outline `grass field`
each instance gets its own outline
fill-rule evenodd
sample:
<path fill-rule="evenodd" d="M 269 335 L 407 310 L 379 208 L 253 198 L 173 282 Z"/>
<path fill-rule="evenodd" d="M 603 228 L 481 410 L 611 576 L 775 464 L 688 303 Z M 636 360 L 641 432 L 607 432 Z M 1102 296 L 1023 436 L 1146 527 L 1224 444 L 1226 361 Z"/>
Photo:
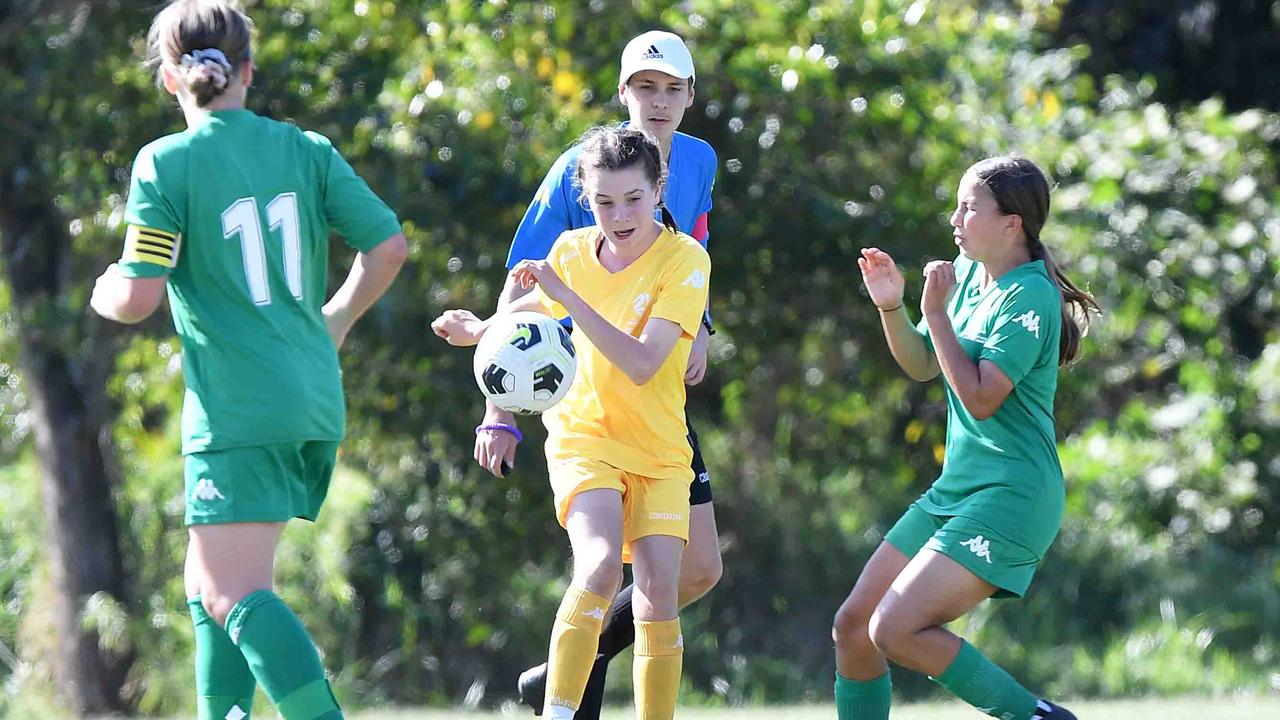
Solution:
<path fill-rule="evenodd" d="M 1237 720 L 1280 719 L 1280 694 L 1266 697 L 1247 699 L 1215 699 L 1193 698 L 1070 703 L 1069 707 L 1083 720 Z M 774 720 L 778 718 L 789 720 L 834 720 L 836 716 L 832 705 L 783 707 L 711 709 L 681 709 L 676 716 L 682 720 Z M 535 718 L 524 707 L 503 712 L 434 711 L 372 711 L 354 714 L 353 720 L 496 720 L 500 718 Z M 986 716 L 966 706 L 951 704 L 920 704 L 897 707 L 892 711 L 891 720 L 981 720 Z M 602 720 L 628 720 L 635 716 L 629 708 L 619 707 L 604 713 Z"/>

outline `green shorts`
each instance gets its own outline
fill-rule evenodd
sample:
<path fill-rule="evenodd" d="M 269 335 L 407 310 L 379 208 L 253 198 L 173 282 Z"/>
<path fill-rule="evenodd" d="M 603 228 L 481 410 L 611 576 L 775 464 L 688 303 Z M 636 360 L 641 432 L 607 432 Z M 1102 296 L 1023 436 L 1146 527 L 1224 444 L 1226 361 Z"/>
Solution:
<path fill-rule="evenodd" d="M 1006 539 L 983 522 L 960 516 L 939 516 L 931 514 L 913 503 L 885 537 L 885 541 L 909 557 L 913 557 L 923 548 L 937 552 L 957 562 L 976 576 L 998 588 L 993 598 L 1023 597 L 1042 558 L 1026 547 Z"/>
<path fill-rule="evenodd" d="M 195 453 L 186 456 L 185 471 L 186 525 L 219 524 L 241 522 L 283 522 L 295 517 L 314 521 L 325 499 L 335 464 L 339 443 L 332 441 L 307 441 L 259 446 L 250 446 Z"/>

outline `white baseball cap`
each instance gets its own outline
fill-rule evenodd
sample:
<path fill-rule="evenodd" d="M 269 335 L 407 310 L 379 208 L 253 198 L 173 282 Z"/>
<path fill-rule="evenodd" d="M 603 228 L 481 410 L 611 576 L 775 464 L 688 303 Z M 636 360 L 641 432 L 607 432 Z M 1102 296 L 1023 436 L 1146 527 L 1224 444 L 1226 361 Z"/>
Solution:
<path fill-rule="evenodd" d="M 627 44 L 622 53 L 619 84 L 626 84 L 633 75 L 644 70 L 656 70 L 678 78 L 694 80 L 694 66 L 692 57 L 684 42 L 679 36 L 669 32 L 655 30 L 646 32 L 634 38 Z"/>

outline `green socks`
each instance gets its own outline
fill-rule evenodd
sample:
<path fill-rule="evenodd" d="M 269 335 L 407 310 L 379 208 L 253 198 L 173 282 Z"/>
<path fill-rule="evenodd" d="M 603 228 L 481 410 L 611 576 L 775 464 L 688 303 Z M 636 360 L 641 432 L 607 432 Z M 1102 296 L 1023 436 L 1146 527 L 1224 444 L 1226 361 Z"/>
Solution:
<path fill-rule="evenodd" d="M 327 682 L 320 659 L 310 637 L 297 617 L 279 597 L 268 591 L 262 590 L 251 593 L 233 607 L 226 620 L 226 633 L 239 649 L 253 674 L 285 720 L 342 720 L 343 716 Z"/>
<path fill-rule="evenodd" d="M 1036 713 L 1038 699 L 1023 687 L 1004 670 L 989 660 L 966 641 L 962 641 L 961 649 L 950 665 L 934 680 L 955 695 L 984 713 L 1002 720 L 1029 720 Z"/>
<path fill-rule="evenodd" d="M 872 680 L 864 681 L 850 680 L 837 673 L 835 685 L 835 701 L 839 720 L 888 720 L 891 703 L 891 681 L 890 674 L 887 670 L 883 675 Z"/>
<path fill-rule="evenodd" d="M 197 596 L 187 602 L 194 626 L 197 706 L 199 720 L 247 720 L 251 713 L 256 681 L 239 649 L 233 644 L 225 631 L 210 617 Z"/>

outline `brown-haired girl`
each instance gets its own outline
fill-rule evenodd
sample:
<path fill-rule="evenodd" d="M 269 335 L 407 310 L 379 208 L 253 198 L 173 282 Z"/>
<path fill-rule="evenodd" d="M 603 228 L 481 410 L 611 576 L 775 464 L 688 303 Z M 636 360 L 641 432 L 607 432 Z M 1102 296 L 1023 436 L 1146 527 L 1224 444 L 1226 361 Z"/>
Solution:
<path fill-rule="evenodd" d="M 244 720 L 249 714 L 259 684 L 286 720 L 339 720 L 342 716 L 311 638 L 293 611 L 273 591 L 274 552 L 286 522 L 294 517 L 315 520 L 325 498 L 346 421 L 337 349 L 357 318 L 388 288 L 408 253 L 396 216 L 351 169 L 327 138 L 257 115 L 244 107 L 253 72 L 250 19 L 226 1 L 182 0 L 169 4 L 156 17 L 150 30 L 151 54 L 162 87 L 177 98 L 188 128 L 146 145 L 136 158 L 124 217 L 128 226 L 123 256 L 98 279 L 90 304 L 100 316 L 133 324 L 153 314 L 168 290 L 171 312 L 182 346 L 186 392 L 182 422 L 188 535 L 185 586 L 194 626 L 198 717 L 211 720 Z M 341 233 L 359 254 L 344 285 L 325 303 L 329 230 Z"/>
<path fill-rule="evenodd" d="M 537 290 L 506 305 L 501 312 L 533 309 L 573 318 L 579 366 L 577 377 L 566 399 L 543 415 L 548 431 L 546 452 L 559 522 L 566 528 L 573 551 L 573 577 L 553 625 L 544 715 L 552 720 L 574 717 L 595 660 L 602 622 L 621 583 L 624 561 L 633 562 L 635 587 L 632 603 L 636 633 L 634 680 L 638 718 L 673 718 L 681 673 L 683 645 L 678 618 L 678 584 L 682 554 L 689 532 L 689 465 L 692 453 L 684 425 L 685 374 L 692 341 L 699 329 L 708 291 L 710 259 L 698 241 L 655 221 L 666 173 L 658 143 L 644 131 L 611 126 L 593 129 L 580 141 L 579 184 L 599 224 L 561 234 L 545 260 L 524 260 L 513 268 L 514 281 Z M 487 324 L 468 311 L 451 310 L 432 323 L 434 331 L 453 345 L 475 345 Z"/>
<path fill-rule="evenodd" d="M 1003 720 L 1075 720 L 1071 712 L 1035 695 L 945 626 L 990 597 L 1021 597 L 1058 531 L 1064 506 L 1064 484 L 1056 447 L 1053 413 L 1058 367 L 1074 359 L 1096 301 L 1066 278 L 1040 238 L 1048 214 L 1050 189 L 1044 174 L 1028 159 L 999 157 L 976 163 L 962 177 L 950 222 L 960 254 L 954 262 L 935 261 L 926 265 L 920 324 L 912 325 L 904 304 L 902 275 L 886 251 L 864 248 L 858 265 L 895 359 L 909 377 L 921 382 L 943 375 L 948 403 L 946 454 L 942 474 L 898 521 L 869 560 L 834 620 L 837 662 L 836 701 L 839 720 L 888 720 L 891 687 L 886 659 L 924 673 L 979 710 Z"/>

